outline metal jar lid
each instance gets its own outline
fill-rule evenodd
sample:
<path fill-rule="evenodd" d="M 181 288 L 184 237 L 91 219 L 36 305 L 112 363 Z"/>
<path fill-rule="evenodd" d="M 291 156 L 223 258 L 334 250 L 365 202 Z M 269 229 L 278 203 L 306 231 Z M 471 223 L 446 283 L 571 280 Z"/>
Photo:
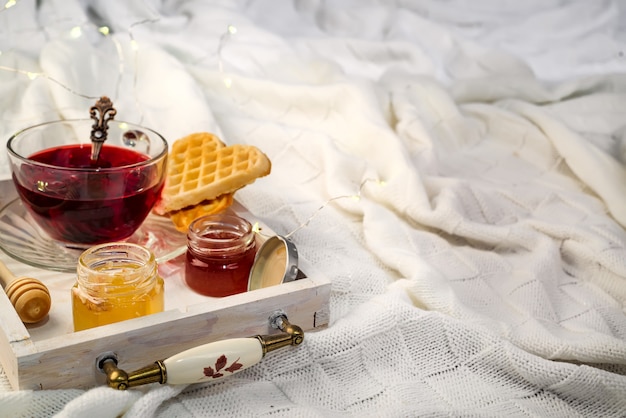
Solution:
<path fill-rule="evenodd" d="M 296 246 L 290 241 L 284 237 L 278 235 L 268 238 L 262 245 L 257 252 L 249 277 L 248 284 L 248 291 L 272 286 L 295 280 L 298 274 L 298 254 Z"/>

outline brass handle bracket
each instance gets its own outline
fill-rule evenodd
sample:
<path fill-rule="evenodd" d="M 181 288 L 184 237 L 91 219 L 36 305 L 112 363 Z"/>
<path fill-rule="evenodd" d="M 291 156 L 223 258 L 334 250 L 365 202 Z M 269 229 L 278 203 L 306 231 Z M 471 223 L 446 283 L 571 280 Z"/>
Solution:
<path fill-rule="evenodd" d="M 165 383 L 167 379 L 166 369 L 162 361 L 158 360 L 153 364 L 137 370 L 129 374 L 125 371 L 117 367 L 118 363 L 117 356 L 113 353 L 105 353 L 98 358 L 97 363 L 97 368 L 106 375 L 107 385 L 112 388 L 120 390 L 125 390 L 132 387 L 153 383 Z"/>
<path fill-rule="evenodd" d="M 304 338 L 304 333 L 300 326 L 289 323 L 286 314 L 282 311 L 278 311 L 269 316 L 269 321 L 272 328 L 279 329 L 284 333 L 269 335 L 258 335 L 254 338 L 257 338 L 261 344 L 264 357 L 267 353 L 277 349 L 291 345 L 295 346 L 301 344 Z"/>

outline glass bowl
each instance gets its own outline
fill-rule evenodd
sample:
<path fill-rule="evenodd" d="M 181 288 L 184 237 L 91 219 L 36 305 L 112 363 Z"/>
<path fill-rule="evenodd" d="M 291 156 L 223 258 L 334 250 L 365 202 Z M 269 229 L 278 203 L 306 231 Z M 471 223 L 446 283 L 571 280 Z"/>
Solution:
<path fill-rule="evenodd" d="M 165 180 L 168 147 L 167 142 L 160 134 L 148 128 L 127 122 L 109 121 L 108 135 L 96 162 L 91 160 L 91 133 L 94 122 L 90 119 L 49 121 L 27 128 L 12 136 L 7 143 L 12 178 L 23 206 L 35 223 L 52 239 L 73 247 L 88 247 L 96 244 L 124 240 L 135 233 L 150 213 L 159 198 Z"/>

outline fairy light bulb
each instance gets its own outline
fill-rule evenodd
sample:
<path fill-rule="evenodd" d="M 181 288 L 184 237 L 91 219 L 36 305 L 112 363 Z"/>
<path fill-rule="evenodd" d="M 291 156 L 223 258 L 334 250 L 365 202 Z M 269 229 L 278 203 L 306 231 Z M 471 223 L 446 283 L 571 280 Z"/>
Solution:
<path fill-rule="evenodd" d="M 76 39 L 82 36 L 82 28 L 79 26 L 74 26 L 70 31 L 70 37 L 73 37 L 71 38 Z"/>
<path fill-rule="evenodd" d="M 4 8 L 4 9 L 8 9 L 16 5 L 17 4 L 17 0 L 9 0 L 5 3 Z"/>

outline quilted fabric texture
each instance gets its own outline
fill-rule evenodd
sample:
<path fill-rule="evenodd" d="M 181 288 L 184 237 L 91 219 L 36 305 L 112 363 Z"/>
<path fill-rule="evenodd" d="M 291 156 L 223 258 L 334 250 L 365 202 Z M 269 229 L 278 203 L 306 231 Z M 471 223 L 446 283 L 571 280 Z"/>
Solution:
<path fill-rule="evenodd" d="M 43 1 L 39 10 L 28 0 L 0 12 L 0 66 L 47 73 L 33 81 L 20 72 L 0 71 L 1 134 L 5 138 L 19 127 L 50 119 L 80 117 L 89 101 L 77 94 L 111 96 L 121 113 L 174 139 L 196 131 L 214 131 L 225 143 L 255 145 L 271 159 L 272 174 L 237 192 L 237 199 L 281 235 L 291 234 L 300 254 L 332 280 L 330 327 L 307 335 L 301 347 L 270 353 L 258 365 L 214 384 L 151 387 L 143 391 L 118 392 L 104 388 L 81 391 L 10 391 L 6 377 L 0 372 L 0 410 L 13 416 L 184 417 L 200 416 L 379 417 L 449 416 L 618 417 L 626 414 L 626 214 L 624 186 L 626 182 L 626 9 L 621 1 L 547 1 L 501 2 L 428 1 L 150 2 L 109 0 L 105 2 Z M 105 37 L 96 30 L 105 24 L 110 30 Z"/>

